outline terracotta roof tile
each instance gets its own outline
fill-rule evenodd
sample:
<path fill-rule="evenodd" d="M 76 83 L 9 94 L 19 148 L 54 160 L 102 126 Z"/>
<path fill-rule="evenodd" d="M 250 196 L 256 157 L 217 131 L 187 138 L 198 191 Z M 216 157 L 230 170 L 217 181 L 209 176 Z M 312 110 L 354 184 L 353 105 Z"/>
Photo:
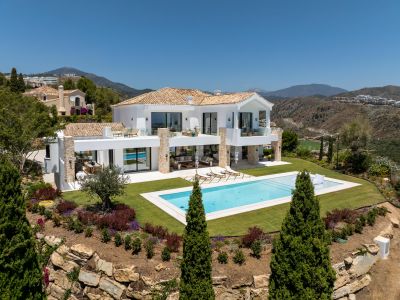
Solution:
<path fill-rule="evenodd" d="M 121 131 L 125 128 L 122 123 L 69 123 L 71 124 L 67 124 L 65 129 L 64 130 L 64 135 L 67 136 L 79 137 L 94 136 L 102 136 L 103 134 L 103 129 L 106 127 L 111 127 L 112 131 Z"/>
<path fill-rule="evenodd" d="M 33 89 L 30 90 L 24 93 L 24 95 L 28 96 L 43 95 L 41 94 L 52 95 L 57 95 L 58 97 L 58 90 L 52 87 L 48 86 L 43 86 Z"/>

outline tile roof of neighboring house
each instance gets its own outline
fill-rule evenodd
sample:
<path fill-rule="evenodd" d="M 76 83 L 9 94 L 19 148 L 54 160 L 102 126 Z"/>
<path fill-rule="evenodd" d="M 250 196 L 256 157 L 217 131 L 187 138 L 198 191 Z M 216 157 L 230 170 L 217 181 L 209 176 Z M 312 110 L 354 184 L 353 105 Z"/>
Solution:
<path fill-rule="evenodd" d="M 158 90 L 143 94 L 114 105 L 115 106 L 119 106 L 137 104 L 182 105 L 187 105 L 190 98 L 193 105 L 205 105 L 228 104 L 232 104 L 241 102 L 256 94 L 253 92 L 248 92 L 227 94 L 215 95 L 203 92 L 196 89 L 163 88 Z"/>
<path fill-rule="evenodd" d="M 69 123 L 71 124 L 67 124 L 64 130 L 64 136 L 82 137 L 91 136 L 102 136 L 103 134 L 103 129 L 106 127 L 111 127 L 112 131 L 121 131 L 125 128 L 122 123 Z"/>
<path fill-rule="evenodd" d="M 33 96 L 41 94 L 52 95 L 57 95 L 58 97 L 58 90 L 52 87 L 48 86 L 43 86 L 33 89 L 30 90 L 24 93 L 24 95 L 29 96 Z"/>

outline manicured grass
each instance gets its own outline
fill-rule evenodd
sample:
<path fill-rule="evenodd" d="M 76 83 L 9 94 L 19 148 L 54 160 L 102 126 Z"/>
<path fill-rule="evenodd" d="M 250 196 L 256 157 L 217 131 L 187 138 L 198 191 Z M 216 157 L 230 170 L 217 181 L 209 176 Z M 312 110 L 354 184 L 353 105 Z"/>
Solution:
<path fill-rule="evenodd" d="M 319 196 L 321 207 L 321 215 L 325 215 L 327 211 L 337 208 L 356 208 L 369 205 L 380 202 L 385 200 L 374 185 L 364 180 L 338 173 L 321 167 L 311 162 L 295 158 L 285 158 L 284 160 L 291 163 L 287 165 L 240 170 L 250 175 L 259 176 L 294 171 L 300 171 L 305 169 L 313 173 L 322 174 L 329 177 L 359 183 L 362 185 L 356 187 L 341 191 Z M 179 222 L 140 196 L 141 193 L 190 186 L 190 183 L 180 178 L 132 184 L 127 186 L 126 195 L 116 199 L 131 206 L 136 210 L 138 222 L 142 224 L 149 222 L 167 227 L 172 231 L 179 233 L 183 233 L 183 225 Z M 246 232 L 248 227 L 257 225 L 267 231 L 272 231 L 279 230 L 283 219 L 290 204 L 283 204 L 275 206 L 214 220 L 208 222 L 208 228 L 210 235 L 214 236 L 219 234 L 224 235 L 240 235 Z M 64 193 L 64 198 L 82 204 L 87 204 L 90 200 L 88 196 L 78 191 Z"/>
<path fill-rule="evenodd" d="M 319 141 L 309 140 L 299 140 L 299 147 L 305 148 L 311 151 L 312 150 L 319 150 L 320 148 L 320 143 Z"/>

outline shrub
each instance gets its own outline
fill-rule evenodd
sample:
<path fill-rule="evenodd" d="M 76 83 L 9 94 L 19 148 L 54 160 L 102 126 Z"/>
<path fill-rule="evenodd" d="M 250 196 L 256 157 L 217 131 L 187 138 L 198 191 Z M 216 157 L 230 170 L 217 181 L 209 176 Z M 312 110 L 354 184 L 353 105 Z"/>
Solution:
<path fill-rule="evenodd" d="M 75 225 L 74 219 L 70 216 L 66 218 L 66 229 L 70 231 L 73 231 L 74 229 L 74 223 Z"/>
<path fill-rule="evenodd" d="M 40 217 L 37 221 L 37 225 L 38 225 L 40 231 L 43 231 L 45 228 L 45 221 L 41 218 Z"/>
<path fill-rule="evenodd" d="M 181 241 L 182 238 L 178 235 L 175 233 L 170 233 L 172 234 L 168 234 L 166 238 L 166 245 L 172 253 L 173 252 L 178 252 L 180 247 Z"/>
<path fill-rule="evenodd" d="M 93 228 L 89 226 L 90 227 L 86 227 L 85 232 L 85 237 L 91 237 L 93 233 Z"/>
<path fill-rule="evenodd" d="M 252 254 L 252 256 L 256 257 L 258 259 L 261 257 L 262 247 L 261 241 L 259 240 L 257 240 L 253 242 L 251 246 Z"/>
<path fill-rule="evenodd" d="M 147 239 L 145 244 L 146 256 L 149 260 L 150 259 L 154 256 L 154 247 L 155 243 L 153 239 L 149 238 L 150 239 Z"/>
<path fill-rule="evenodd" d="M 344 239 L 342 240 L 347 240 L 348 235 L 346 234 L 348 233 L 347 228 L 346 229 L 345 227 L 341 229 L 339 233 L 339 238 Z"/>
<path fill-rule="evenodd" d="M 377 215 L 382 216 L 386 216 L 387 212 L 388 214 L 388 209 L 385 207 L 377 207 L 373 209 L 375 210 Z"/>
<path fill-rule="evenodd" d="M 75 220 L 74 221 L 73 229 L 75 233 L 82 233 L 84 230 L 82 223 L 77 219 Z"/>
<path fill-rule="evenodd" d="M 369 175 L 374 176 L 384 177 L 385 176 L 389 176 L 391 171 L 391 164 L 389 160 L 388 159 L 379 157 L 374 160 L 369 167 L 368 172 Z"/>
<path fill-rule="evenodd" d="M 139 223 L 135 220 L 132 221 L 128 223 L 129 230 L 136 231 L 138 231 L 140 228 Z"/>
<path fill-rule="evenodd" d="M 218 262 L 221 264 L 227 264 L 228 262 L 228 254 L 225 252 L 220 252 L 217 257 Z"/>
<path fill-rule="evenodd" d="M 347 236 L 352 236 L 354 233 L 354 226 L 351 224 L 346 224 L 346 226 L 344 227 L 346 231 Z"/>
<path fill-rule="evenodd" d="M 354 231 L 359 234 L 361 234 L 363 230 L 363 226 L 360 220 L 361 219 L 357 219 L 355 223 L 355 226 Z"/>
<path fill-rule="evenodd" d="M 376 212 L 374 210 L 370 210 L 367 214 L 367 222 L 369 226 L 373 226 L 375 224 L 376 218 Z"/>
<path fill-rule="evenodd" d="M 167 237 L 168 233 L 168 229 L 162 226 L 158 225 L 153 225 L 149 223 L 145 223 L 144 230 L 146 232 L 157 237 L 157 238 L 164 239 Z"/>
<path fill-rule="evenodd" d="M 130 235 L 126 235 L 124 239 L 124 246 L 125 250 L 130 250 L 132 246 L 132 240 Z"/>
<path fill-rule="evenodd" d="M 370 162 L 370 158 L 368 154 L 360 151 L 355 151 L 357 152 L 352 152 L 350 156 L 348 156 L 345 162 L 346 168 L 350 169 L 352 172 L 356 173 L 360 173 L 364 172 L 369 168 Z"/>
<path fill-rule="evenodd" d="M 132 243 L 132 253 L 136 255 L 140 253 L 141 249 L 141 242 L 140 238 L 136 238 Z"/>
<path fill-rule="evenodd" d="M 234 263 L 241 265 L 245 262 L 245 258 L 244 254 L 242 250 L 238 249 L 235 253 L 235 254 L 233 258 Z"/>
<path fill-rule="evenodd" d="M 111 239 L 111 238 L 110 234 L 109 229 L 105 228 L 103 230 L 102 228 L 101 235 L 101 241 L 104 243 L 108 243 Z"/>
<path fill-rule="evenodd" d="M 40 207 L 38 203 L 34 203 L 31 208 L 31 212 L 34 213 L 38 213 L 39 211 L 39 207 Z"/>
<path fill-rule="evenodd" d="M 125 205 L 121 204 L 117 205 L 115 210 L 110 213 L 106 214 L 99 214 L 94 212 L 88 211 L 78 211 L 78 219 L 83 223 L 89 225 L 89 224 L 94 225 L 101 229 L 104 228 L 109 228 L 118 231 L 125 231 L 129 229 L 129 222 L 131 222 L 135 216 L 135 211 L 131 208 Z"/>
<path fill-rule="evenodd" d="M 58 214 L 54 213 L 53 214 L 52 218 L 54 226 L 55 227 L 59 227 L 61 224 L 61 218 Z"/>
<path fill-rule="evenodd" d="M 56 209 L 59 213 L 65 215 L 63 214 L 68 214 L 74 210 L 77 206 L 74 202 L 65 200 L 63 200 L 57 204 Z"/>
<path fill-rule="evenodd" d="M 123 241 L 121 236 L 120 233 L 116 232 L 118 233 L 115 233 L 114 238 L 114 243 L 116 247 L 118 247 L 122 245 Z"/>
<path fill-rule="evenodd" d="M 307 158 L 311 157 L 311 152 L 308 148 L 302 147 L 298 147 L 296 150 L 296 155 L 301 158 Z"/>
<path fill-rule="evenodd" d="M 348 209 L 334 209 L 326 214 L 326 216 L 323 220 L 327 229 L 334 229 L 337 224 L 338 223 L 342 221 L 346 222 L 347 223 L 354 223 L 356 218 L 356 212 L 352 210 Z"/>
<path fill-rule="evenodd" d="M 366 224 L 366 219 L 364 215 L 361 215 L 359 219 L 360 222 L 362 226 L 365 226 Z"/>
<path fill-rule="evenodd" d="M 29 186 L 28 191 L 28 197 L 31 198 L 35 198 L 38 200 L 54 200 L 60 192 L 53 188 L 51 184 L 42 182 L 38 182 Z"/>
<path fill-rule="evenodd" d="M 46 220 L 51 220 L 52 218 L 52 212 L 49 210 L 45 209 L 45 210 L 43 214 Z"/>
<path fill-rule="evenodd" d="M 294 152 L 298 145 L 298 136 L 294 131 L 288 130 L 284 130 L 282 136 L 282 151 L 286 152 L 286 151 L 290 152 Z"/>
<path fill-rule="evenodd" d="M 264 233 L 262 229 L 256 226 L 252 227 L 251 226 L 248 230 L 248 233 L 242 237 L 242 244 L 243 246 L 248 248 L 252 245 L 254 241 L 259 240 L 261 240 L 265 233 Z"/>
<path fill-rule="evenodd" d="M 43 216 L 44 216 L 46 208 L 43 206 L 39 205 L 38 210 L 39 214 Z"/>
<path fill-rule="evenodd" d="M 72 282 L 76 282 L 78 279 L 80 271 L 80 268 L 78 267 L 74 267 L 73 270 L 72 270 L 66 274 L 67 278 Z"/>
<path fill-rule="evenodd" d="M 171 257 L 171 252 L 169 248 L 168 247 L 164 247 L 161 254 L 162 261 L 169 261 Z"/>

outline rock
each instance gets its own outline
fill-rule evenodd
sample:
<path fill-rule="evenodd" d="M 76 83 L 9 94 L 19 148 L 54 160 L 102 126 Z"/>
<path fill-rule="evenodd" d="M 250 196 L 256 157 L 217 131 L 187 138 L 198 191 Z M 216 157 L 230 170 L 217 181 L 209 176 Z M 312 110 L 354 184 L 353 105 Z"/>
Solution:
<path fill-rule="evenodd" d="M 392 239 L 393 237 L 393 226 L 394 225 L 390 224 L 382 230 L 379 234 L 381 236 L 385 237 L 389 239 Z"/>
<path fill-rule="evenodd" d="M 66 272 L 70 272 L 74 270 L 74 269 L 78 269 L 79 267 L 75 262 L 71 261 L 65 261 L 65 262 L 62 267 L 62 269 L 66 271 Z"/>
<path fill-rule="evenodd" d="M 125 290 L 125 286 L 115 281 L 103 276 L 100 280 L 99 284 L 99 288 L 104 291 L 106 292 L 116 299 L 121 299 L 121 297 Z"/>
<path fill-rule="evenodd" d="M 76 244 L 71 247 L 71 249 L 72 253 L 86 260 L 93 256 L 94 251 L 90 248 L 82 244 Z"/>
<path fill-rule="evenodd" d="M 389 219 L 394 228 L 399 228 L 400 223 L 398 218 L 394 216 L 390 216 Z"/>
<path fill-rule="evenodd" d="M 100 279 L 100 275 L 96 273 L 90 272 L 83 269 L 81 269 L 79 273 L 79 275 L 78 280 L 86 285 L 90 286 L 95 287 L 99 284 Z"/>
<path fill-rule="evenodd" d="M 114 272 L 114 279 L 118 281 L 119 282 L 125 282 L 138 281 L 140 277 L 139 273 L 135 273 L 134 268 L 136 267 L 132 266 L 131 267 L 119 269 L 115 269 Z"/>
<path fill-rule="evenodd" d="M 349 277 L 354 278 L 356 278 L 363 275 L 367 273 L 378 259 L 378 256 L 367 253 L 366 255 L 360 255 L 356 256 L 353 260 L 353 263 L 351 267 L 348 272 L 351 276 Z"/>
<path fill-rule="evenodd" d="M 141 276 L 142 281 L 146 284 L 145 285 L 149 286 L 151 287 L 155 285 L 155 283 L 152 279 L 152 278 L 145 276 Z"/>
<path fill-rule="evenodd" d="M 101 299 L 103 293 L 99 288 L 85 287 L 83 291 L 83 295 L 84 295 L 91 300 L 96 300 Z"/>
<path fill-rule="evenodd" d="M 87 262 L 87 260 L 76 255 L 71 252 L 67 252 L 65 255 L 65 259 L 71 260 L 78 264 L 82 266 Z"/>
<path fill-rule="evenodd" d="M 348 273 L 346 272 L 345 274 L 341 276 L 337 276 L 334 285 L 334 290 L 338 289 L 342 287 L 350 282 L 350 277 Z"/>
<path fill-rule="evenodd" d="M 179 300 L 179 292 L 174 292 L 170 294 L 167 298 L 167 300 Z"/>
<path fill-rule="evenodd" d="M 350 288 L 350 290 L 349 295 L 350 293 L 354 294 L 356 292 L 357 292 L 370 284 L 372 279 L 370 278 L 372 277 L 368 274 L 367 274 L 359 280 L 357 280 L 349 284 Z"/>
<path fill-rule="evenodd" d="M 59 267 L 61 269 L 65 262 L 63 257 L 57 252 L 53 252 L 50 257 L 50 260 L 53 265 Z"/>
<path fill-rule="evenodd" d="M 348 297 L 346 296 L 344 297 L 337 299 L 339 300 L 348 300 Z"/>
<path fill-rule="evenodd" d="M 56 298 L 57 299 L 63 299 L 65 294 L 66 290 L 60 287 L 55 284 L 52 284 L 50 290 L 50 295 Z"/>
<path fill-rule="evenodd" d="M 253 284 L 253 278 L 239 278 L 241 279 L 237 279 L 236 282 L 231 285 L 231 288 L 234 289 L 238 289 L 243 287 L 250 286 Z"/>
<path fill-rule="evenodd" d="M 347 268 L 349 268 L 351 266 L 353 262 L 353 258 L 349 256 L 350 257 L 346 257 L 344 260 L 344 263 Z"/>
<path fill-rule="evenodd" d="M 268 297 L 268 288 L 265 288 L 253 289 L 253 287 L 250 291 L 250 299 L 267 299 Z"/>
<path fill-rule="evenodd" d="M 158 272 L 165 269 L 166 268 L 164 264 L 162 263 L 159 264 L 155 266 L 155 270 Z"/>
<path fill-rule="evenodd" d="M 43 234 L 39 232 L 36 233 L 36 238 L 40 240 L 44 238 L 44 234 Z"/>
<path fill-rule="evenodd" d="M 77 297 L 72 294 L 68 297 L 68 299 L 66 300 L 79 300 Z"/>
<path fill-rule="evenodd" d="M 375 244 L 363 244 L 363 245 L 370 254 L 375 255 L 379 252 L 379 246 Z"/>
<path fill-rule="evenodd" d="M 102 259 L 98 259 L 96 262 L 96 270 L 103 272 L 107 275 L 111 277 L 113 274 L 113 264 Z"/>
<path fill-rule="evenodd" d="M 52 275 L 52 278 L 55 284 L 66 290 L 70 289 L 72 285 L 72 283 L 68 278 L 66 272 L 62 270 L 57 270 L 59 271 L 54 271 Z"/>
<path fill-rule="evenodd" d="M 227 276 L 213 276 L 212 279 L 212 284 L 215 285 L 222 285 L 226 282 L 227 278 Z"/>
<path fill-rule="evenodd" d="M 72 285 L 71 289 L 72 293 L 76 294 L 80 294 L 82 292 L 82 288 L 81 284 L 77 281 L 75 282 L 73 282 Z"/>
<path fill-rule="evenodd" d="M 130 283 L 126 291 L 126 295 L 129 297 L 134 298 L 136 297 L 132 296 L 134 293 L 139 292 L 140 292 L 146 289 L 146 287 L 145 283 L 141 280 L 138 281 Z"/>
<path fill-rule="evenodd" d="M 349 284 L 346 285 L 334 291 L 332 297 L 334 299 L 340 299 L 344 297 L 347 299 L 347 295 L 350 293 L 350 289 Z"/>
<path fill-rule="evenodd" d="M 339 262 L 341 263 L 334 264 L 332 267 L 337 271 L 341 270 L 341 269 L 345 268 L 345 263 L 343 262 Z"/>
<path fill-rule="evenodd" d="M 356 300 L 356 295 L 354 294 L 349 294 L 348 299 L 351 300 Z"/>
<path fill-rule="evenodd" d="M 271 275 L 254 275 L 253 278 L 254 287 L 257 289 L 262 288 L 268 287 L 269 283 L 269 276 Z"/>
<path fill-rule="evenodd" d="M 59 246 L 56 251 L 58 253 L 62 256 L 66 255 L 69 251 L 69 247 L 64 244 L 60 246 Z"/>
<path fill-rule="evenodd" d="M 48 297 L 47 295 L 47 300 L 56 300 L 58 299 L 50 295 Z"/>
<path fill-rule="evenodd" d="M 52 235 L 53 236 L 45 236 L 44 239 L 47 245 L 52 246 L 50 247 L 55 247 L 61 244 L 62 240 L 61 239 L 56 237 Z"/>

